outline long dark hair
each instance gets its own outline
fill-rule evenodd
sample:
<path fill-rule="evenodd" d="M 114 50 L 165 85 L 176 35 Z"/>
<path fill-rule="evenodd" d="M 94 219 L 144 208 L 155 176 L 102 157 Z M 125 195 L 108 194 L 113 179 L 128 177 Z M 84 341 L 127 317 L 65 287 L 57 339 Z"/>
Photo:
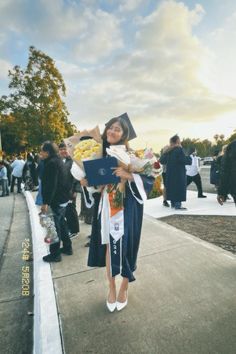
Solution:
<path fill-rule="evenodd" d="M 129 134 L 129 128 L 126 122 L 124 119 L 115 117 L 115 118 L 110 119 L 108 123 L 106 123 L 106 126 L 102 135 L 103 145 L 103 156 L 106 156 L 106 148 L 110 146 L 110 145 L 107 140 L 107 132 L 108 130 L 113 124 L 118 122 L 120 125 L 123 131 L 123 134 L 120 140 L 117 144 L 118 145 L 125 145 L 128 150 L 129 148 L 128 144 Z"/>
<path fill-rule="evenodd" d="M 55 143 L 50 141 L 45 141 L 47 142 L 44 142 L 41 149 L 42 149 L 42 151 L 48 152 L 50 158 L 51 157 L 58 155 L 58 147 Z"/>

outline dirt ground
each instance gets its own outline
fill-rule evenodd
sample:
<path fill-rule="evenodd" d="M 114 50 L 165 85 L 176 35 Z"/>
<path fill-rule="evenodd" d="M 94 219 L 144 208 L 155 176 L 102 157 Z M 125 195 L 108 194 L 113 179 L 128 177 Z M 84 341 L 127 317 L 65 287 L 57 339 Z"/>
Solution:
<path fill-rule="evenodd" d="M 174 215 L 158 219 L 177 228 L 191 234 L 204 240 L 212 243 L 226 250 L 236 254 L 236 216 L 210 216 L 188 215 Z"/>

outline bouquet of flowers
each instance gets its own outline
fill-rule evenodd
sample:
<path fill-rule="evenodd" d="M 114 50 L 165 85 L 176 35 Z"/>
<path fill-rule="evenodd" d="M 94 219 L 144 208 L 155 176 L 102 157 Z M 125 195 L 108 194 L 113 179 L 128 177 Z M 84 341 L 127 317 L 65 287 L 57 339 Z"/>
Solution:
<path fill-rule="evenodd" d="M 163 172 L 161 166 L 153 152 L 152 149 L 147 149 L 136 151 L 126 151 L 126 147 L 123 145 L 114 145 L 106 149 L 108 155 L 115 157 L 119 162 L 119 166 L 123 167 L 126 170 L 131 173 L 139 173 L 147 176 L 156 178 L 158 176 Z M 122 206 L 123 202 L 122 200 L 125 188 L 125 182 L 121 182 L 116 186 L 108 186 L 108 193 L 112 193 L 112 203 L 114 208 L 118 209 Z"/>
<path fill-rule="evenodd" d="M 102 147 L 100 143 L 99 143 L 93 139 L 88 139 L 90 140 L 84 140 L 75 145 L 73 155 L 73 159 L 78 162 L 78 163 L 81 167 L 81 161 L 85 160 L 86 159 L 90 159 L 99 158 L 96 156 L 101 155 L 101 151 Z"/>
<path fill-rule="evenodd" d="M 147 176 L 151 176 L 155 178 L 161 174 L 162 172 L 162 168 L 153 151 L 151 148 L 147 148 L 143 150 L 136 151 L 134 155 L 131 156 L 131 165 L 133 169 L 133 172 L 138 172 Z"/>
<path fill-rule="evenodd" d="M 128 171 L 134 173 L 136 172 L 150 177 L 151 176 L 155 178 L 161 174 L 162 170 L 161 166 L 153 152 L 152 149 L 147 149 L 135 151 L 126 151 L 125 146 L 121 145 L 113 146 L 106 149 L 108 155 L 115 157 L 118 159 L 120 166 L 121 166 Z"/>
<path fill-rule="evenodd" d="M 72 136 L 68 138 L 64 139 L 68 151 L 71 157 L 75 163 L 73 163 L 71 171 L 72 175 L 78 180 L 80 180 L 85 177 L 85 174 L 83 165 L 83 161 L 88 160 L 102 158 L 102 142 L 100 133 L 98 125 L 94 129 L 90 130 L 85 130 Z"/>

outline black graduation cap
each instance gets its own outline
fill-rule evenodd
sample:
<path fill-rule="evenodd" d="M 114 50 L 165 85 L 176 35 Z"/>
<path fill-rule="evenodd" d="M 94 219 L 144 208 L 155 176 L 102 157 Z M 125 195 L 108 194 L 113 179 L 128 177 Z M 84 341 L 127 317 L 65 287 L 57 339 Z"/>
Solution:
<path fill-rule="evenodd" d="M 137 135 L 131 122 L 129 117 L 127 113 L 123 113 L 123 114 L 117 117 L 114 118 L 116 118 L 123 119 L 126 123 L 128 125 L 129 133 L 129 137 L 128 139 L 129 141 L 137 137 Z"/>

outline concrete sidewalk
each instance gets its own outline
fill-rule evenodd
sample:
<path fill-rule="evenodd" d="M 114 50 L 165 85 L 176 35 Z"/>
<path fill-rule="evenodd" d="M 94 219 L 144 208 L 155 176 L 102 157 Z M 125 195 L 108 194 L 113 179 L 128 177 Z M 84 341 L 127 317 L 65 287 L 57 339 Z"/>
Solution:
<path fill-rule="evenodd" d="M 0 352 L 6 354 L 27 354 L 32 353 L 33 341 L 33 315 L 33 266 L 32 261 L 27 261 L 28 251 L 31 252 L 31 235 L 29 219 L 27 207 L 25 200 L 22 194 L 12 194 L 8 197 L 0 198 Z"/>
<path fill-rule="evenodd" d="M 204 193 L 208 198 L 197 198 L 197 192 L 188 190 L 187 193 L 187 201 L 183 202 L 183 206 L 188 208 L 184 211 L 179 210 L 177 211 L 174 209 L 166 207 L 163 207 L 162 202 L 163 204 L 163 198 L 161 197 L 148 200 L 145 204 L 144 210 L 146 214 L 155 218 L 159 218 L 175 214 L 190 215 L 213 215 L 232 216 L 236 216 L 236 210 L 235 205 L 232 198 L 226 202 L 223 206 L 219 205 L 216 198 L 217 198 L 216 194 L 210 193 Z"/>
<path fill-rule="evenodd" d="M 129 302 L 127 308 L 120 312 L 109 313 L 105 305 L 107 293 L 107 287 L 105 269 L 94 269 L 86 267 L 88 249 L 83 246 L 87 241 L 86 235 L 90 234 L 90 226 L 82 224 L 80 237 L 73 240 L 74 256 L 63 256 L 63 262 L 52 265 L 52 272 L 62 329 L 65 350 L 67 354 L 83 354 L 87 353 L 106 354 L 126 353 L 163 354 L 236 354 L 236 257 L 230 253 L 163 223 L 149 216 L 145 215 L 135 283 L 130 284 L 129 293 Z"/>

